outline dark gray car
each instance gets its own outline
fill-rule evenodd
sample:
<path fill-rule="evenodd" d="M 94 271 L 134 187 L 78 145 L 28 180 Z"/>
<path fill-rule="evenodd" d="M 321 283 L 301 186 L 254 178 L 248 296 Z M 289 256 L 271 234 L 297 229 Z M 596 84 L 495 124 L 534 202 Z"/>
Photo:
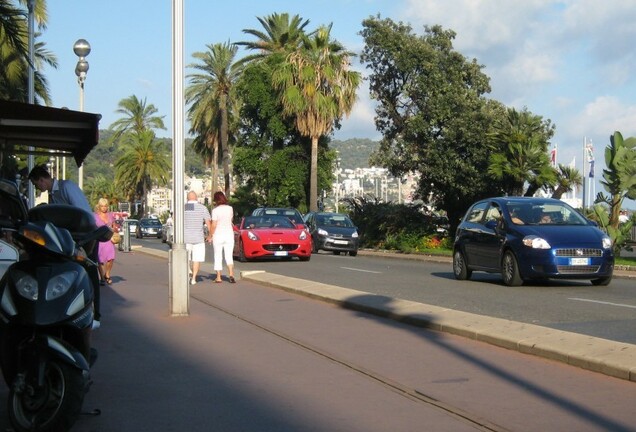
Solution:
<path fill-rule="evenodd" d="M 329 212 L 311 212 L 306 214 L 304 220 L 312 236 L 313 244 L 313 252 L 316 253 L 320 250 L 331 251 L 335 254 L 347 253 L 351 256 L 356 256 L 358 251 L 359 239 L 357 228 L 346 214 Z"/>

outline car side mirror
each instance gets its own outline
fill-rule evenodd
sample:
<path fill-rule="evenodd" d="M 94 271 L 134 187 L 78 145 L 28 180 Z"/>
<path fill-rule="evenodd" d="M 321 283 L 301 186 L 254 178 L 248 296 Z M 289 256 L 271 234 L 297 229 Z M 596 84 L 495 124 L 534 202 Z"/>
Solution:
<path fill-rule="evenodd" d="M 494 230 L 497 227 L 498 223 L 496 220 L 490 220 L 486 222 L 485 226 L 486 228 Z"/>

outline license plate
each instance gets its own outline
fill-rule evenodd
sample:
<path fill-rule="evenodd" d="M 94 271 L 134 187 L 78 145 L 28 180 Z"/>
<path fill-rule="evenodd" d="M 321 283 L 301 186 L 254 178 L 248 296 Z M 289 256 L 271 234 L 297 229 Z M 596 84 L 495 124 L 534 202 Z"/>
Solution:
<path fill-rule="evenodd" d="M 589 265 L 589 259 L 587 258 L 570 258 L 570 265 Z"/>
<path fill-rule="evenodd" d="M 274 254 L 274 256 L 288 256 L 288 252 L 286 251 L 276 251 Z"/>
<path fill-rule="evenodd" d="M 334 240 L 334 244 L 345 245 L 349 243 L 347 241 L 339 240 Z"/>

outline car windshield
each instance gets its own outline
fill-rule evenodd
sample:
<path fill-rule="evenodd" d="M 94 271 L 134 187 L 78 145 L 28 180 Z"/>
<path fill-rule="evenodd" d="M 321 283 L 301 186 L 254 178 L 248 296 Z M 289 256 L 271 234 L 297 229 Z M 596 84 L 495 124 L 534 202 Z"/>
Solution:
<path fill-rule="evenodd" d="M 317 215 L 316 218 L 317 225 L 327 227 L 345 227 L 349 228 L 354 227 L 352 222 L 348 216 L 336 214 L 337 215 Z"/>
<path fill-rule="evenodd" d="M 506 205 L 510 218 L 514 224 L 521 225 L 537 225 L 541 224 L 556 225 L 588 225 L 588 221 L 579 213 L 574 209 L 565 203 L 561 202 L 547 201 L 537 201 L 527 202 L 521 201 L 509 201 Z"/>
<path fill-rule="evenodd" d="M 296 228 L 296 227 L 289 218 L 282 216 L 251 216 L 245 218 L 243 224 L 243 229 L 258 229 L 281 228 Z"/>
<path fill-rule="evenodd" d="M 301 214 L 297 210 L 293 209 L 279 208 L 265 208 L 259 211 L 258 209 L 254 211 L 253 215 L 281 216 L 285 216 L 290 219 L 291 219 L 293 223 L 303 223 L 303 219 Z"/>
<path fill-rule="evenodd" d="M 158 219 L 148 219 L 142 221 L 142 224 L 148 226 L 159 226 L 161 225 Z"/>

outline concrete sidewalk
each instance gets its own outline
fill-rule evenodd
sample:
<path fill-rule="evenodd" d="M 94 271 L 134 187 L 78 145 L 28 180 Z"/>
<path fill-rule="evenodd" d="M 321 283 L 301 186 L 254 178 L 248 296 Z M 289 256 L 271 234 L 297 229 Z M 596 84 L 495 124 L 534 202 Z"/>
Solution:
<path fill-rule="evenodd" d="M 502 319 L 483 316 L 395 298 L 390 298 L 335 286 L 263 272 L 241 272 L 241 279 L 272 287 L 357 310 L 417 326 L 458 335 L 520 352 L 558 361 L 588 370 L 631 381 L 636 381 L 636 345 L 619 342 Z M 146 248 L 138 248 L 137 251 L 167 259 L 167 252 Z M 636 276 L 634 271 L 616 270 L 616 277 L 632 278 Z M 409 259 L 429 259 L 445 262 L 451 262 L 445 257 L 415 257 Z M 212 264 L 208 262 L 202 265 L 202 271 L 212 273 Z"/>

